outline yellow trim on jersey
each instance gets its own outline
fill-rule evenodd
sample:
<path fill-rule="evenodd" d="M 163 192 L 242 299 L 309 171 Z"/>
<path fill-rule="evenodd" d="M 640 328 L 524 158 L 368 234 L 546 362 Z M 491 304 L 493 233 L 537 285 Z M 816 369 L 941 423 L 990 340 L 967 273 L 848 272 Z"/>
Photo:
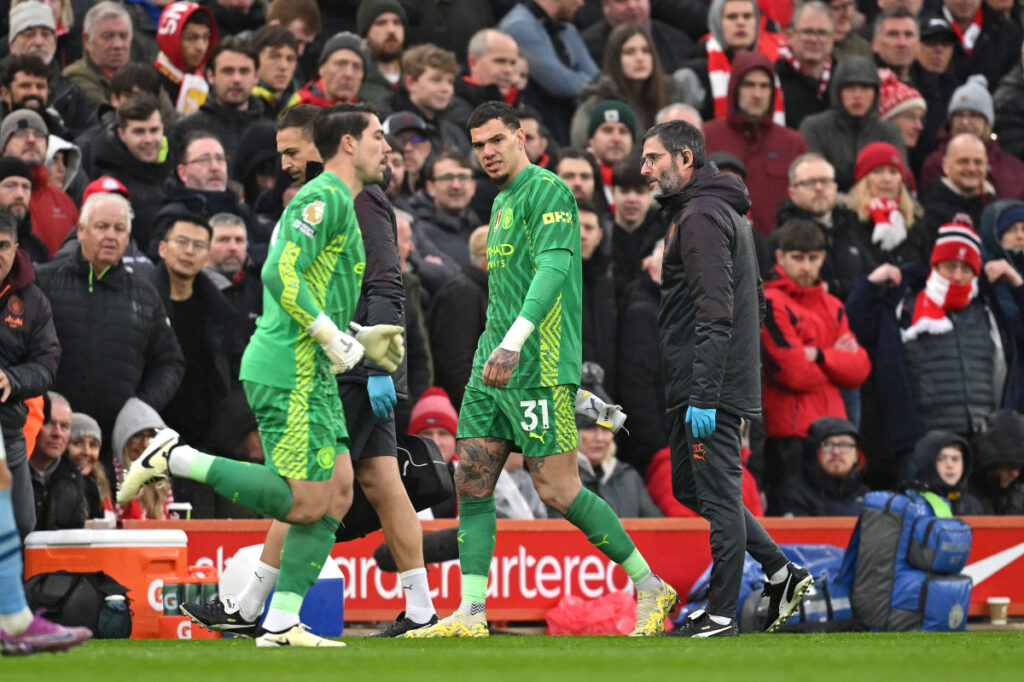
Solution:
<path fill-rule="evenodd" d="M 562 308 L 562 295 L 560 294 L 552 307 L 538 326 L 539 336 L 539 352 L 540 386 L 554 386 L 558 384 L 558 364 L 560 349 Z"/>
<path fill-rule="evenodd" d="M 301 247 L 293 242 L 287 242 L 284 247 L 278 263 L 278 271 L 283 287 L 280 302 L 283 309 L 304 328 L 308 328 L 314 321 L 314 317 L 297 303 L 300 288 L 299 277 L 296 267 L 296 263 L 301 252 Z M 318 305 L 322 307 L 322 301 L 317 301 Z"/>
<path fill-rule="evenodd" d="M 304 478 L 307 470 L 309 431 L 308 406 L 313 383 L 313 371 L 303 372 L 302 367 L 307 366 L 312 367 L 315 355 L 313 344 L 309 342 L 300 342 L 297 348 L 296 359 L 299 370 L 296 374 L 296 389 L 289 391 L 289 401 L 285 432 L 282 438 L 277 442 L 271 455 L 273 463 L 279 474 L 286 478 Z"/>
<path fill-rule="evenodd" d="M 570 396 L 569 386 L 563 385 L 556 385 L 554 389 L 553 405 L 556 425 L 557 442 L 561 452 L 567 452 L 574 449 L 577 443 L 568 435 L 575 432 L 575 394 Z"/>

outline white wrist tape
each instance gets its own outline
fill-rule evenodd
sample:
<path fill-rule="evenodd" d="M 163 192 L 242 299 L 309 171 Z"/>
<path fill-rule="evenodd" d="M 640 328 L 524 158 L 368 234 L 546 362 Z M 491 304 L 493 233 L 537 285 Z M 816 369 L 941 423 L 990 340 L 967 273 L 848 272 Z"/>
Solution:
<path fill-rule="evenodd" d="M 514 322 L 499 345 L 501 348 L 515 352 L 519 352 L 526 341 L 535 328 L 535 325 L 519 315 Z"/>

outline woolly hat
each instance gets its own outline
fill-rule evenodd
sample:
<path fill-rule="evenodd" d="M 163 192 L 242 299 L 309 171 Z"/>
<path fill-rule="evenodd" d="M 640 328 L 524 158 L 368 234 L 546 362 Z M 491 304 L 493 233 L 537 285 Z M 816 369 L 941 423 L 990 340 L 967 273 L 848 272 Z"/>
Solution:
<path fill-rule="evenodd" d="M 2 157 L 0 160 L 0 181 L 13 176 L 20 176 L 32 182 L 32 178 L 29 166 L 22 160 L 16 157 Z"/>
<path fill-rule="evenodd" d="M 901 82 L 890 69 L 879 69 L 879 74 L 881 81 L 878 109 L 879 118 L 883 120 L 890 120 L 899 114 L 909 109 L 917 107 L 927 111 L 927 105 L 921 93 L 916 89 Z"/>
<path fill-rule="evenodd" d="M 621 122 L 629 128 L 634 139 L 637 137 L 637 122 L 635 114 L 626 103 L 616 100 L 606 100 L 597 104 L 591 112 L 588 129 L 588 138 L 593 135 L 594 131 L 602 124 L 606 122 Z"/>
<path fill-rule="evenodd" d="M 357 54 L 363 63 L 364 73 L 366 69 L 366 56 L 363 50 L 361 38 L 353 33 L 345 31 L 337 33 L 328 39 L 321 51 L 317 65 L 319 67 L 332 56 L 334 52 L 343 49 L 347 49 Z"/>
<path fill-rule="evenodd" d="M 82 195 L 82 205 L 92 194 L 103 193 L 116 193 L 121 195 L 130 201 L 132 196 L 124 185 L 116 179 L 110 176 L 102 176 L 88 184 Z"/>
<path fill-rule="evenodd" d="M 396 0 L 365 0 L 359 4 L 356 16 L 356 30 L 359 35 L 365 37 L 372 23 L 382 14 L 390 12 L 398 15 L 404 27 L 408 25 L 407 15 L 403 6 Z"/>
<path fill-rule="evenodd" d="M 412 409 L 408 434 L 417 435 L 427 428 L 440 427 L 450 432 L 453 436 L 457 434 L 458 416 L 447 393 L 441 387 L 431 387 L 425 391 Z"/>
<path fill-rule="evenodd" d="M 42 117 L 37 113 L 30 109 L 19 109 L 7 115 L 0 126 L 0 154 L 5 149 L 10 138 L 18 129 L 32 128 L 40 132 L 45 136 L 49 134 L 48 128 Z"/>
<path fill-rule="evenodd" d="M 1016 222 L 1024 222 L 1024 204 L 1020 203 L 1016 203 L 1005 209 L 1000 215 L 997 222 L 996 236 L 1001 239 L 1007 230 Z"/>
<path fill-rule="evenodd" d="M 11 8 L 9 15 L 9 29 L 8 38 L 9 42 L 13 42 L 16 36 L 28 29 L 38 27 L 44 27 L 56 33 L 56 26 L 51 8 L 42 2 L 30 2 L 22 3 Z"/>
<path fill-rule="evenodd" d="M 875 169 L 882 166 L 894 166 L 900 173 L 902 179 L 906 177 L 902 156 L 898 150 L 892 144 L 884 142 L 873 142 L 862 147 L 856 159 L 854 173 L 855 181 L 859 181 Z"/>
<path fill-rule="evenodd" d="M 959 213 L 954 221 L 941 226 L 930 258 L 930 265 L 934 266 L 941 262 L 948 261 L 956 261 L 963 262 L 971 267 L 976 276 L 980 274 L 981 268 L 981 244 L 979 236 L 970 225 L 969 218 Z"/>
<path fill-rule="evenodd" d="M 133 397 L 127 400 L 116 417 L 112 433 L 112 451 L 115 459 L 119 459 L 124 448 L 130 438 L 141 431 L 148 429 L 164 429 L 166 425 L 156 410 L 139 398 Z"/>
<path fill-rule="evenodd" d="M 965 83 L 954 91 L 948 107 L 948 117 L 952 118 L 955 111 L 969 110 L 982 115 L 991 127 L 994 123 L 994 107 L 992 97 L 988 90 L 987 79 L 982 74 L 976 74 L 969 77 Z"/>
<path fill-rule="evenodd" d="M 85 413 L 75 412 L 72 415 L 69 441 L 75 441 L 84 437 L 92 437 L 98 440 L 102 446 L 102 434 L 99 426 L 95 419 Z"/>

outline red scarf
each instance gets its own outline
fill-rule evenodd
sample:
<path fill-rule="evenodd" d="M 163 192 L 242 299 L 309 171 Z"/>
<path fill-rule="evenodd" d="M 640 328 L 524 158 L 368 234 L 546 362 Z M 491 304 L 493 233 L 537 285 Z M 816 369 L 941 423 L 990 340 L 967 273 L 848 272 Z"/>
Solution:
<path fill-rule="evenodd" d="M 729 83 L 731 72 L 731 64 L 728 57 L 714 37 L 709 34 L 705 44 L 708 57 L 708 74 L 714 106 L 715 118 L 723 118 L 727 115 Z M 785 126 L 785 112 L 781 87 L 778 77 L 774 75 L 775 86 L 774 109 L 772 119 L 778 125 Z"/>
<path fill-rule="evenodd" d="M 933 268 L 924 288 L 916 298 L 912 322 L 908 328 L 901 331 L 901 336 L 904 343 L 916 339 L 921 333 L 942 334 L 952 331 L 953 327 L 952 323 L 946 315 L 946 311 L 959 310 L 967 306 L 977 295 L 977 276 L 968 284 L 955 284 L 939 275 Z"/>
<path fill-rule="evenodd" d="M 780 46 L 778 53 L 779 57 L 788 63 L 799 73 L 808 74 L 804 66 L 794 57 L 787 42 Z M 830 82 L 831 74 L 833 63 L 831 56 L 829 56 L 824 65 L 817 91 L 817 96 L 819 99 L 823 98 Z"/>
<path fill-rule="evenodd" d="M 882 251 L 892 251 L 907 238 L 907 232 L 905 220 L 900 210 L 899 204 L 896 200 L 890 199 L 874 198 L 869 201 L 867 208 L 874 225 L 871 239 L 872 243 L 878 243 Z"/>
<path fill-rule="evenodd" d="M 946 19 L 960 40 L 962 48 L 969 57 L 972 53 L 983 26 L 983 4 L 978 10 L 972 21 L 971 25 L 965 31 L 960 28 L 952 16 L 949 10 L 944 5 L 942 10 L 944 18 Z"/>

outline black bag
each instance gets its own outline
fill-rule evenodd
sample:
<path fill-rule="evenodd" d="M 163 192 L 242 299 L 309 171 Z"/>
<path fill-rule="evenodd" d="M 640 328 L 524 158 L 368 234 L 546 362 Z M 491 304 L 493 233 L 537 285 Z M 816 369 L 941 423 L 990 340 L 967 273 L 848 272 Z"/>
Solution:
<path fill-rule="evenodd" d="M 30 609 L 45 609 L 47 618 L 61 625 L 88 627 L 97 638 L 127 638 L 131 636 L 132 629 L 130 601 L 126 594 L 129 590 L 104 572 L 76 573 L 61 571 L 37 574 L 25 582 L 25 593 Z"/>
<path fill-rule="evenodd" d="M 418 436 L 406 434 L 397 434 L 399 470 L 403 484 L 415 510 L 419 511 L 434 506 L 454 495 L 454 480 L 436 444 L 431 440 Z M 382 527 L 378 516 L 356 480 L 353 484 L 353 502 L 336 533 L 337 542 L 342 542 L 362 537 Z"/>

